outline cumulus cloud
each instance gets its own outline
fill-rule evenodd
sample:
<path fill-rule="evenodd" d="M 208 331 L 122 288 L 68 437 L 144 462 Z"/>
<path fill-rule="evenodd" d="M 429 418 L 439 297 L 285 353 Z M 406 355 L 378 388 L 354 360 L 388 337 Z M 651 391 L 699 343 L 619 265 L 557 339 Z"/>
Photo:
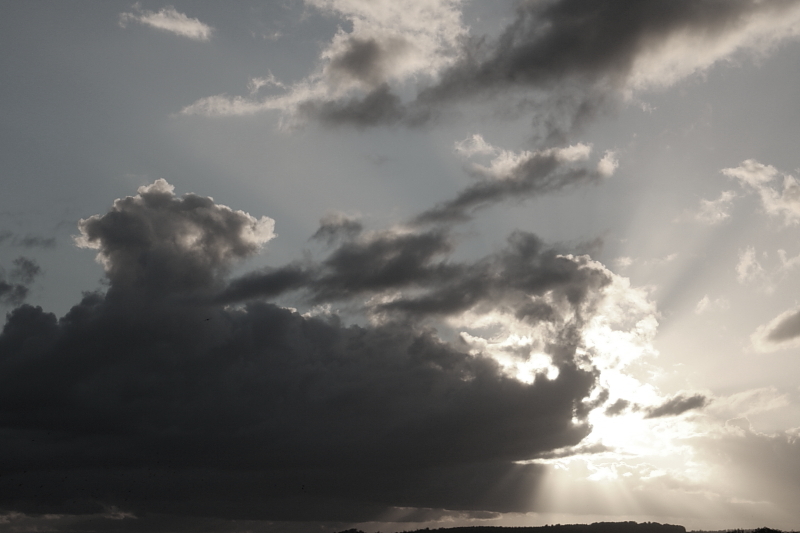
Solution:
<path fill-rule="evenodd" d="M 29 287 L 41 273 L 41 269 L 35 261 L 23 256 L 21 256 L 11 262 L 13 266 L 7 276 L 2 267 L 0 267 L 0 305 L 6 305 L 15 306 L 20 304 L 27 298 L 29 291 Z"/>
<path fill-rule="evenodd" d="M 173 6 L 167 6 L 156 12 L 142 9 L 138 2 L 132 6 L 134 11 L 121 13 L 119 17 L 119 24 L 124 28 L 131 21 L 139 23 L 180 36 L 199 41 L 208 41 L 214 29 L 195 18 L 191 18 L 184 14 L 179 12 Z"/>
<path fill-rule="evenodd" d="M 136 196 L 116 200 L 110 212 L 79 220 L 80 235 L 74 239 L 78 247 L 98 249 L 97 260 L 103 265 L 113 288 L 131 287 L 160 296 L 172 293 L 208 289 L 219 283 L 233 263 L 258 251 L 263 244 L 274 237 L 274 220 L 267 217 L 255 218 L 241 211 L 235 211 L 223 205 L 215 204 L 212 199 L 189 194 L 179 198 L 174 195 L 174 188 L 161 178 L 148 186 L 140 187 Z"/>
<path fill-rule="evenodd" d="M 132 196 L 116 200 L 108 212 L 81 220 L 76 244 L 96 250 L 109 284 L 106 293 L 88 293 L 61 318 L 26 304 L 12 310 L 0 335 L 0 416 L 5 427 L 0 442 L 0 506 L 25 513 L 98 514 L 113 508 L 139 517 L 151 513 L 238 518 L 367 521 L 399 507 L 471 511 L 529 511 L 542 465 L 521 462 L 577 446 L 591 430 L 587 414 L 595 407 L 599 375 L 617 359 L 621 340 L 645 335 L 653 310 L 621 279 L 590 258 L 559 251 L 529 232 L 512 233 L 505 248 L 473 262 L 451 260 L 456 241 L 447 227 L 364 232 L 353 219 L 336 213 L 323 218 L 317 237 L 334 247 L 324 260 L 298 262 L 228 280 L 227 272 L 274 236 L 272 219 L 255 217 L 193 194 L 176 197 L 172 186 L 160 179 Z M 344 304 L 366 319 L 348 326 L 336 312 L 302 314 L 268 301 L 294 290 L 298 305 Z M 20 261 L 18 279 L 31 281 L 36 270 Z"/>
<path fill-rule="evenodd" d="M 764 211 L 770 216 L 782 218 L 787 225 L 795 225 L 800 222 L 800 184 L 795 177 L 779 172 L 773 165 L 765 165 L 753 159 L 747 159 L 738 167 L 722 169 L 723 174 L 736 180 L 749 191 L 754 192 L 759 196 Z M 781 174 L 783 179 L 781 185 L 773 184 Z"/>
<path fill-rule="evenodd" d="M 609 177 L 613 175 L 618 168 L 619 164 L 616 152 L 609 150 L 604 153 L 603 158 L 598 162 L 597 169 L 599 174 L 605 177 Z"/>

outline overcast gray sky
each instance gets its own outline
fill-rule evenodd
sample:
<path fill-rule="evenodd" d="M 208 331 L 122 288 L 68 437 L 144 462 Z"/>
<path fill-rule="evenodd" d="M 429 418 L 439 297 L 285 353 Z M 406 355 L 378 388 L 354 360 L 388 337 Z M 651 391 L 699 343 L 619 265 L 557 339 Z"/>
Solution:
<path fill-rule="evenodd" d="M 0 347 L 0 529 L 207 531 L 335 531 L 355 527 L 371 532 L 460 525 L 531 525 L 623 520 L 671 522 L 693 529 L 800 526 L 800 317 L 799 172 L 800 2 L 792 0 L 557 0 L 488 2 L 449 0 L 310 0 L 158 3 L 146 2 L 0 2 L 0 310 L 5 316 Z"/>

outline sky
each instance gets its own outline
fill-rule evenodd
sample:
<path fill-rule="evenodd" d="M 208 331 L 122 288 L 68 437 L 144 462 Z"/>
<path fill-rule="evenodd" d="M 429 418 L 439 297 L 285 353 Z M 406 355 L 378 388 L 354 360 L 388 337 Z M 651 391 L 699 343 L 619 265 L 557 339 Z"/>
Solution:
<path fill-rule="evenodd" d="M 355 527 L 371 533 L 466 525 L 516 526 L 629 520 L 681 524 L 689 529 L 800 528 L 800 246 L 796 238 L 800 217 L 800 105 L 800 0 L 421 0 L 141 1 L 0 2 L 0 313 L 0 531 L 84 531 L 333 532 Z"/>

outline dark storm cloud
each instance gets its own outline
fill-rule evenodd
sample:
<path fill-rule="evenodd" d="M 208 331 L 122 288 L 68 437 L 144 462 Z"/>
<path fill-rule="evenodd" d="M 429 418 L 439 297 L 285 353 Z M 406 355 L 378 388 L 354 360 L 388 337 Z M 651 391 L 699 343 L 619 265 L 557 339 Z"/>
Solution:
<path fill-rule="evenodd" d="M 531 234 L 513 234 L 506 249 L 472 264 L 447 261 L 454 239 L 445 231 L 350 233 L 319 264 L 300 263 L 246 276 L 226 285 L 224 276 L 234 262 L 251 254 L 272 235 L 272 225 L 195 195 L 175 196 L 167 182 L 160 181 L 118 201 L 108 213 L 81 220 L 79 244 L 96 247 L 110 286 L 106 293 L 88 293 L 62 318 L 25 304 L 9 313 L 0 341 L 0 509 L 30 513 L 93 514 L 113 508 L 143 516 L 150 513 L 242 519 L 363 521 L 378 518 L 394 507 L 496 511 L 530 510 L 542 466 L 514 463 L 578 444 L 590 432 L 583 403 L 595 386 L 596 374 L 579 368 L 573 355 L 581 324 L 565 316 L 579 315 L 609 276 L 577 258 L 560 256 Z M 524 383 L 508 375 L 493 358 L 472 352 L 462 340 L 447 342 L 420 318 L 499 304 L 535 323 L 546 318 L 563 329 L 545 348 L 560 371 L 557 378 Z M 289 291 L 298 290 L 313 302 L 350 301 L 387 313 L 384 319 L 368 326 L 345 326 L 337 315 L 309 316 L 262 301 L 232 309 L 221 304 Z M 555 309 L 529 309 L 529 304 L 547 291 Z M 372 296 L 402 292 L 394 302 L 371 303 Z"/>
<path fill-rule="evenodd" d="M 675 416 L 690 410 L 702 408 L 708 404 L 708 398 L 701 394 L 696 394 L 689 396 L 678 394 L 657 407 L 653 407 L 646 410 L 645 418 L 656 418 L 668 416 Z"/>
<path fill-rule="evenodd" d="M 7 280 L 4 270 L 0 266 L 0 305 L 19 305 L 25 300 L 29 292 L 29 287 L 33 282 L 41 273 L 41 269 L 35 261 L 22 256 L 12 261 L 13 266 L 9 273 Z"/>
<path fill-rule="evenodd" d="M 478 174 L 479 181 L 462 190 L 452 199 L 441 203 L 417 216 L 414 221 L 418 224 L 460 222 L 470 219 L 475 211 L 509 199 L 521 201 L 527 198 L 560 190 L 570 186 L 601 181 L 602 177 L 598 172 L 585 168 L 578 168 L 564 161 L 553 150 L 534 154 L 517 165 L 501 177 L 487 176 Z"/>
<path fill-rule="evenodd" d="M 588 432 L 586 424 L 572 424 L 574 405 L 589 393 L 594 376 L 565 364 L 557 380 L 528 385 L 503 375 L 491 360 L 469 356 L 428 333 L 393 324 L 375 328 L 344 327 L 266 304 L 252 304 L 239 313 L 205 309 L 150 309 L 149 316 L 131 316 L 98 295 L 91 295 L 60 320 L 36 307 L 19 307 L 10 316 L 0 340 L 3 426 L 0 495 L 4 507 L 31 512 L 90 512 L 95 501 L 137 512 L 146 510 L 278 519 L 367 519 L 387 505 L 524 511 L 524 500 L 482 501 L 490 483 L 518 470 L 513 461 L 579 442 Z"/>

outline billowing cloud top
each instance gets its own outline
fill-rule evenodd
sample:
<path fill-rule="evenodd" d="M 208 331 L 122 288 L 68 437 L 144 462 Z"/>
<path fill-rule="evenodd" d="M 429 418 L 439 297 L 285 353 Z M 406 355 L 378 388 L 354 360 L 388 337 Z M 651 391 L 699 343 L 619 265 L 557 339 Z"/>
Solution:
<path fill-rule="evenodd" d="M 136 196 L 116 200 L 111 211 L 104 215 L 97 215 L 79 221 L 80 234 L 75 240 L 79 247 L 99 249 L 97 258 L 104 266 L 113 287 L 135 287 L 161 294 L 207 288 L 220 280 L 234 262 L 258 251 L 261 245 L 274 237 L 274 220 L 267 217 L 257 219 L 241 211 L 234 211 L 226 206 L 213 203 L 212 199 L 189 194 L 181 198 L 175 197 L 172 186 L 162 179 L 148 186 L 140 187 Z"/>

